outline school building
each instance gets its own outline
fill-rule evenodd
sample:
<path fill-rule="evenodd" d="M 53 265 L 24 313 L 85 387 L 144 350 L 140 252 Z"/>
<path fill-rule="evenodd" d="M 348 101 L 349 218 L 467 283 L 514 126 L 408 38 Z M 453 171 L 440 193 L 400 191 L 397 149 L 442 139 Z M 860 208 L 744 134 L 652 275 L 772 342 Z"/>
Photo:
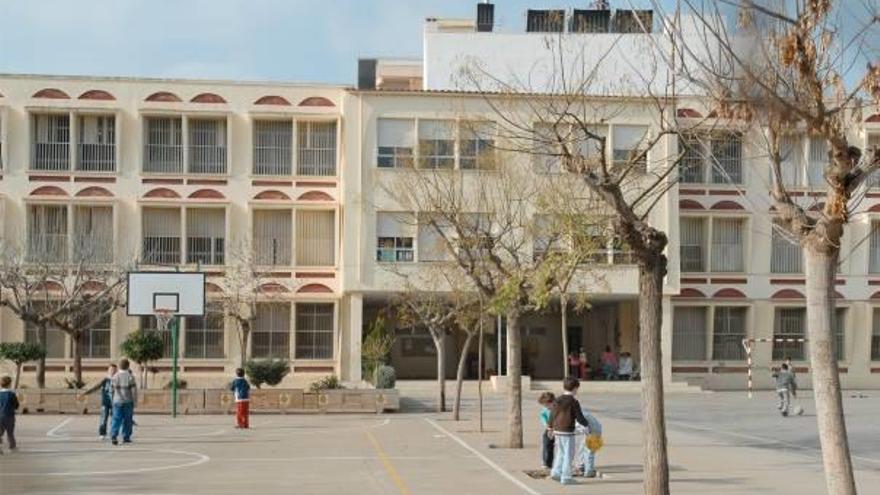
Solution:
<path fill-rule="evenodd" d="M 420 223 L 400 219 L 426 212 L 406 211 L 388 192 L 400 169 L 483 170 L 476 150 L 495 148 L 491 131 L 477 140 L 463 132 L 472 122 L 493 129 L 492 98 L 525 102 L 529 96 L 479 94 L 456 76 L 456 62 L 477 59 L 498 77 L 531 71 L 538 86 L 552 80 L 552 70 L 537 63 L 546 58 L 546 36 L 562 35 L 569 48 L 603 46 L 648 65 L 642 48 L 663 38 L 650 11 L 528 11 L 525 29 L 498 31 L 490 8 L 481 3 L 474 19 L 426 19 L 422 60 L 367 59 L 359 61 L 357 85 L 22 75 L 0 75 L 0 236 L 5 244 L 26 247 L 36 263 L 78 261 L 86 251 L 93 263 L 136 265 L 138 269 L 204 270 L 208 277 L 208 300 L 221 282 L 236 245 L 248 245 L 265 281 L 250 344 L 250 357 L 282 357 L 292 362 L 286 385 L 302 386 L 332 372 L 351 384 L 360 383 L 362 333 L 400 290 L 399 273 L 423 271 L 443 258 L 432 248 L 437 235 Z M 803 338 L 806 331 L 802 251 L 774 227 L 767 188 L 770 166 L 739 127 L 709 118 L 710 137 L 700 152 L 688 156 L 679 178 L 650 214 L 651 223 L 669 234 L 669 270 L 664 284 L 662 336 L 665 378 L 718 389 L 745 388 L 744 338 Z M 860 191 L 844 240 L 838 280 L 836 347 L 845 388 L 880 388 L 880 188 L 876 179 Z M 604 283 L 589 286 L 590 308 L 569 311 L 565 333 L 571 350 L 583 348 L 594 365 L 605 345 L 638 358 L 638 273 L 629 253 L 610 237 L 590 263 Z M 190 386 L 219 386 L 239 363 L 235 323 L 211 311 L 204 317 L 184 317 L 181 336 L 181 373 Z M 610 56 L 597 83 L 615 117 L 600 123 L 614 153 L 629 153 L 656 125 L 658 114 L 636 87 L 614 86 L 639 64 L 616 64 Z M 525 316 L 523 323 L 523 372 L 536 380 L 562 377 L 561 315 L 555 303 L 544 312 Z M 794 133 L 786 139 L 788 184 L 806 206 L 819 201 L 825 187 L 821 172 L 826 153 L 824 142 Z M 87 334 L 82 349 L 87 377 L 99 376 L 130 331 L 156 327 L 153 318 L 128 317 L 122 309 Z M 421 329 L 400 327 L 391 359 L 400 379 L 433 378 L 436 369 L 432 339 Z M 50 330 L 47 344 L 49 386 L 60 386 L 72 374 L 71 343 L 61 331 Z M 803 343 L 755 344 L 755 367 L 760 370 L 787 355 L 802 369 L 810 368 Z M 486 330 L 484 376 L 504 370 L 503 318 Z M 852 126 L 849 138 L 858 146 L 880 145 L 880 109 Z M 6 309 L 0 309 L 0 341 L 33 340 L 36 333 Z M 706 102 L 685 94 L 677 104 L 677 117 L 694 123 L 711 114 Z M 670 135 L 649 155 L 646 168 L 662 170 L 683 144 Z M 446 370 L 452 377 L 462 339 L 453 337 Z M 162 359 L 155 384 L 167 381 L 170 359 Z M 470 378 L 478 374 L 475 347 L 466 367 Z M 499 150 L 494 164 L 524 160 Z M 534 174 L 555 173 L 535 166 Z M 758 385 L 770 385 L 758 372 Z"/>

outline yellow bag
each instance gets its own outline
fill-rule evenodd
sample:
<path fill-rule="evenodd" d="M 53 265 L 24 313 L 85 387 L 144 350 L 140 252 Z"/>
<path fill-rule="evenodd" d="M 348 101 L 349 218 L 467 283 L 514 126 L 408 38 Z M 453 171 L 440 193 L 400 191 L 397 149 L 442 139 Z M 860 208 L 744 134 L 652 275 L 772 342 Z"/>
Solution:
<path fill-rule="evenodd" d="M 601 435 L 595 434 L 588 434 L 585 439 L 585 444 L 588 450 L 594 453 L 599 451 L 602 447 L 604 443 Z"/>

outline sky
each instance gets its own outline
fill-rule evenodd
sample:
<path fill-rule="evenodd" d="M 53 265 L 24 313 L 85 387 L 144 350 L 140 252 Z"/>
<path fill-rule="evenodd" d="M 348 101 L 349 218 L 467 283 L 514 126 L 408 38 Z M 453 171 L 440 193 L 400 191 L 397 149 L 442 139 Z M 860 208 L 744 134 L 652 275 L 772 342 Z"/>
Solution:
<path fill-rule="evenodd" d="M 354 84 L 358 57 L 396 57 L 421 58 L 423 21 L 427 17 L 475 17 L 477 0 L 0 0 L 0 73 L 163 77 L 314 82 Z M 524 30 L 526 8 L 586 6 L 588 1 L 496 0 L 496 24 L 507 30 Z M 651 0 L 612 0 L 612 6 L 648 6 Z"/>

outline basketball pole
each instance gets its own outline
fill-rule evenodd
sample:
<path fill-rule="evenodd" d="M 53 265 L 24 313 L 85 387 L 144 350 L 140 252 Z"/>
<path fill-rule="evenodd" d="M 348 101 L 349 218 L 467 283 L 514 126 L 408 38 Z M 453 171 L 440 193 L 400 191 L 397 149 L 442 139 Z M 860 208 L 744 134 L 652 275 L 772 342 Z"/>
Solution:
<path fill-rule="evenodd" d="M 179 352 L 178 345 L 178 320 L 177 316 L 173 316 L 170 322 L 170 326 L 172 335 L 172 353 L 173 357 L 172 374 L 172 418 L 177 418 L 178 398 L 178 356 Z"/>

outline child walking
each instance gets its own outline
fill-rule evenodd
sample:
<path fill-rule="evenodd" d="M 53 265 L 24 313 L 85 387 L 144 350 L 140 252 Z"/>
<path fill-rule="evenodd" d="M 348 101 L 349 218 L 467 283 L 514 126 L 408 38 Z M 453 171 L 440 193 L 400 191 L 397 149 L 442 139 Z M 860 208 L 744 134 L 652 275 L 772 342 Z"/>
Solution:
<path fill-rule="evenodd" d="M 245 373 L 243 368 L 237 368 L 235 372 L 236 376 L 233 380 L 229 388 L 233 392 L 236 404 L 236 428 L 246 429 L 249 428 L 249 398 L 250 386 L 246 378 L 244 377 Z"/>
<path fill-rule="evenodd" d="M 539 417 L 542 427 L 541 434 L 542 456 L 542 464 L 544 469 L 548 470 L 552 469 L 555 448 L 553 434 L 550 425 L 550 417 L 555 398 L 554 394 L 550 392 L 543 392 L 537 401 L 542 407 L 539 413 Z"/>
<path fill-rule="evenodd" d="M 788 416 L 791 402 L 791 394 L 796 391 L 797 386 L 794 374 L 791 372 L 788 364 L 783 363 L 779 371 L 774 372 L 773 376 L 776 382 L 776 390 L 778 398 L 778 404 L 777 408 L 781 412 L 782 416 Z"/>
<path fill-rule="evenodd" d="M 554 407 L 552 408 L 549 422 L 553 431 L 555 448 L 551 474 L 551 478 L 564 484 L 573 484 L 573 462 L 576 451 L 575 423 L 578 423 L 589 429 L 589 423 L 582 413 L 581 405 L 575 397 L 580 385 L 578 378 L 570 376 L 563 380 L 564 393 L 556 399 Z"/>
<path fill-rule="evenodd" d="M 19 404 L 15 391 L 11 389 L 12 380 L 10 376 L 3 376 L 0 380 L 0 453 L 2 453 L 2 441 L 4 434 L 6 435 L 10 451 L 15 450 L 17 447 L 15 436 L 15 417 Z"/>

